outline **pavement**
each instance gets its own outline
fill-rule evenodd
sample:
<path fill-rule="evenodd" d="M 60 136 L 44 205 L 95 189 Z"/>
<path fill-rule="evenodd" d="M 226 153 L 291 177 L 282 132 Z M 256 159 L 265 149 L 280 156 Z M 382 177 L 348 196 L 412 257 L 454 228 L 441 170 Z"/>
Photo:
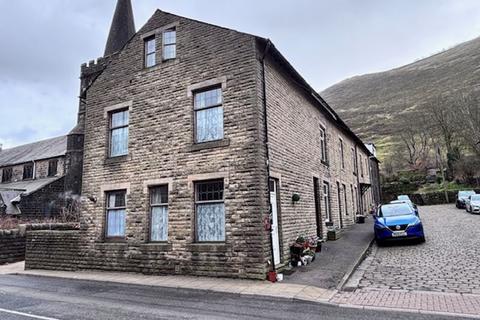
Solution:
<path fill-rule="evenodd" d="M 187 290 L 183 289 L 127 284 L 19 275 L 1 275 L 0 280 L 0 320 L 29 320 L 33 319 L 52 320 L 84 320 L 88 319 L 103 320 L 119 320 L 142 319 L 146 320 L 163 319 L 173 320 L 180 319 L 277 319 L 288 320 L 292 319 L 305 320 L 315 319 L 330 320 L 381 320 L 385 319 L 398 320 L 447 320 L 460 319 L 446 316 L 427 315 L 381 310 L 360 310 L 304 301 L 273 297 L 265 297 L 192 289 Z"/>
<path fill-rule="evenodd" d="M 174 290 L 200 290 L 207 293 L 215 293 L 232 294 L 251 299 L 282 299 L 292 302 L 299 301 L 356 310 L 407 312 L 418 315 L 431 313 L 437 319 L 447 315 L 480 319 L 480 297 L 478 293 L 478 280 L 475 276 L 478 266 L 479 246 L 475 246 L 475 228 L 480 222 L 480 216 L 472 216 L 449 205 L 419 208 L 427 236 L 426 244 L 416 244 L 404 243 L 398 245 L 383 247 L 373 246 L 369 249 L 371 229 L 371 221 L 364 225 L 358 225 L 346 232 L 342 238 L 334 242 L 327 242 L 318 258 L 314 263 L 285 278 L 283 282 L 272 283 L 264 281 L 178 276 L 156 276 L 128 273 L 121 273 L 97 271 L 81 271 L 77 272 L 38 270 L 23 270 L 23 263 L 0 266 L 0 274 L 15 274 L 20 276 L 51 277 L 57 279 L 102 282 L 105 287 L 113 283 L 131 286 L 137 285 Z M 349 291 L 338 290 L 343 287 Z M 463 281 L 464 276 L 470 281 Z M 352 274 L 354 266 L 358 266 Z"/>
<path fill-rule="evenodd" d="M 366 252 L 370 246 L 373 240 L 373 217 L 367 217 L 365 224 L 355 224 L 348 229 L 344 230 L 341 238 L 335 241 L 328 241 L 322 244 L 322 251 L 317 255 L 316 259 L 313 263 L 306 266 L 295 268 L 296 272 L 290 275 L 284 277 L 284 283 L 299 284 L 325 288 L 332 290 L 341 289 L 353 271 L 363 259 Z"/>

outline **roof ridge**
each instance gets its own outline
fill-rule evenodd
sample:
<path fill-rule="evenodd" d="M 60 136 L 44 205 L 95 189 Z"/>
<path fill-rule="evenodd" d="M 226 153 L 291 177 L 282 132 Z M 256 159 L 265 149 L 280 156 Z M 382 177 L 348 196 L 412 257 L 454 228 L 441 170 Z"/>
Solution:
<path fill-rule="evenodd" d="M 33 142 L 30 142 L 25 144 L 19 145 L 9 148 L 7 148 L 0 150 L 0 154 L 3 152 L 12 150 L 17 148 L 24 147 L 40 143 L 48 141 L 67 137 L 67 135 L 60 135 L 62 136 L 58 136 L 44 139 Z"/>

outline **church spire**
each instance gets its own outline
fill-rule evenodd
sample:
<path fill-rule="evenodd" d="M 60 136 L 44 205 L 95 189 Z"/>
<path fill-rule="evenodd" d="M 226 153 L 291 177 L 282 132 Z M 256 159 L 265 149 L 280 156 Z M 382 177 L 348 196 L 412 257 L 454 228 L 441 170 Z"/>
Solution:
<path fill-rule="evenodd" d="M 128 41 L 135 33 L 135 27 L 132 6 L 130 0 L 118 0 L 112 22 L 109 35 L 105 49 L 104 56 L 110 55 L 120 50 Z"/>

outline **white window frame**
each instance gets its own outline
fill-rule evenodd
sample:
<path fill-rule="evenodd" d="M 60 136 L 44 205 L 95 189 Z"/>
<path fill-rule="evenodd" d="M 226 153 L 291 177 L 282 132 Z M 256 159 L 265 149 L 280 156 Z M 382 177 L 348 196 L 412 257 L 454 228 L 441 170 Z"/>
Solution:
<path fill-rule="evenodd" d="M 146 68 L 150 68 L 156 65 L 156 52 L 157 52 L 156 48 L 157 44 L 156 45 L 157 40 L 155 36 L 156 35 L 152 35 L 143 39 L 144 41 L 144 67 Z M 149 43 L 152 42 L 153 40 L 153 51 L 149 51 Z M 148 58 L 153 56 L 153 64 L 151 64 L 150 66 Z"/>
<path fill-rule="evenodd" d="M 225 135 L 224 107 L 223 90 L 222 86 L 218 86 L 206 87 L 208 88 L 199 89 L 193 92 L 194 116 L 194 140 L 196 144 L 223 140 Z M 198 136 L 198 123 L 197 116 L 199 112 L 212 109 L 217 108 L 222 108 L 222 113 L 221 128 L 222 132 L 221 136 L 215 139 L 199 141 Z M 205 93 L 213 90 L 220 90 L 220 97 L 221 101 L 218 103 L 202 107 L 196 107 L 196 98 L 197 94 Z"/>
<path fill-rule="evenodd" d="M 164 61 L 176 59 L 177 55 L 177 32 L 176 27 L 172 27 L 167 29 L 162 32 L 162 60 Z M 175 42 L 167 43 L 166 42 L 166 37 L 165 35 L 170 32 L 174 32 L 175 34 Z M 175 56 L 166 58 L 166 48 L 168 48 L 169 47 L 173 47 L 174 49 L 174 55 Z"/>
<path fill-rule="evenodd" d="M 108 150 L 109 158 L 110 158 L 120 157 L 128 155 L 129 134 L 130 116 L 128 107 L 123 109 L 119 109 L 111 111 L 110 110 L 109 117 L 109 143 Z M 112 155 L 112 146 L 113 148 L 112 140 L 113 132 L 117 130 L 123 129 L 127 128 L 127 138 L 126 144 L 127 142 L 127 148 L 125 153 L 116 155 Z M 128 120 L 126 124 L 117 126 L 114 127 L 112 123 L 113 119 L 113 115 L 119 113 L 123 113 L 121 112 L 126 112 L 128 116 Z"/>
<path fill-rule="evenodd" d="M 149 242 L 168 242 L 169 208 L 169 184 L 163 184 L 161 185 L 155 185 L 149 186 L 149 205 L 150 209 L 149 224 Z M 154 229 L 153 220 L 153 214 L 154 208 L 161 208 L 166 209 L 166 225 L 164 226 L 166 233 L 165 237 L 158 239 L 153 239 L 153 227 Z M 155 189 L 159 189 L 162 188 L 166 188 L 166 198 L 167 196 L 166 202 L 154 203 L 152 202 L 153 200 L 152 194 Z"/>
<path fill-rule="evenodd" d="M 323 181 L 322 186 L 322 190 L 323 204 L 325 208 L 326 218 L 326 222 L 333 222 L 333 219 L 331 210 L 330 205 L 330 185 L 328 181 Z"/>
<path fill-rule="evenodd" d="M 340 160 L 341 169 L 345 169 L 345 165 L 344 148 L 344 142 L 342 138 L 339 138 Z"/>
<path fill-rule="evenodd" d="M 127 190 L 110 190 L 105 192 L 106 203 L 105 218 L 105 239 L 110 240 L 120 240 L 125 239 L 126 231 L 126 219 L 127 211 L 126 213 L 127 201 Z M 109 235 L 109 213 L 116 210 L 122 210 L 124 211 L 123 234 L 115 235 Z M 124 201 L 124 206 L 120 206 L 118 207 L 114 206 L 110 207 L 110 196 L 116 194 L 120 194 L 118 193 L 123 193 Z"/>
<path fill-rule="evenodd" d="M 320 149 L 321 161 L 325 163 L 327 163 L 328 158 L 327 151 L 327 139 L 326 128 L 322 125 L 320 125 Z"/>

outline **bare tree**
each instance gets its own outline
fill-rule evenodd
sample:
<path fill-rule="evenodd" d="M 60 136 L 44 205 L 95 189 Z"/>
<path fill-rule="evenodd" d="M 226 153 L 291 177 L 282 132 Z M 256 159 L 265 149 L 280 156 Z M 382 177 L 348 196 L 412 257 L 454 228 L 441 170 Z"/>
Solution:
<path fill-rule="evenodd" d="M 458 133 L 462 138 L 466 145 L 480 158 L 480 100 L 477 92 L 470 93 L 458 92 L 453 95 L 454 118 L 453 119 Z"/>
<path fill-rule="evenodd" d="M 400 121 L 405 123 L 401 126 L 405 129 L 399 134 L 399 137 L 406 149 L 407 157 L 407 162 L 411 169 L 415 170 L 420 169 L 425 167 L 430 149 L 430 136 L 428 127 L 425 116 L 417 113 L 411 113 L 400 117 Z"/>
<path fill-rule="evenodd" d="M 446 151 L 446 160 L 447 168 L 450 173 L 453 173 L 454 162 L 460 158 L 457 134 L 458 130 L 454 120 L 454 104 L 451 99 L 444 95 L 436 95 L 430 99 L 425 105 L 424 109 L 428 117 L 427 121 L 430 121 L 429 129 L 432 141 L 437 150 L 442 144 Z"/>

